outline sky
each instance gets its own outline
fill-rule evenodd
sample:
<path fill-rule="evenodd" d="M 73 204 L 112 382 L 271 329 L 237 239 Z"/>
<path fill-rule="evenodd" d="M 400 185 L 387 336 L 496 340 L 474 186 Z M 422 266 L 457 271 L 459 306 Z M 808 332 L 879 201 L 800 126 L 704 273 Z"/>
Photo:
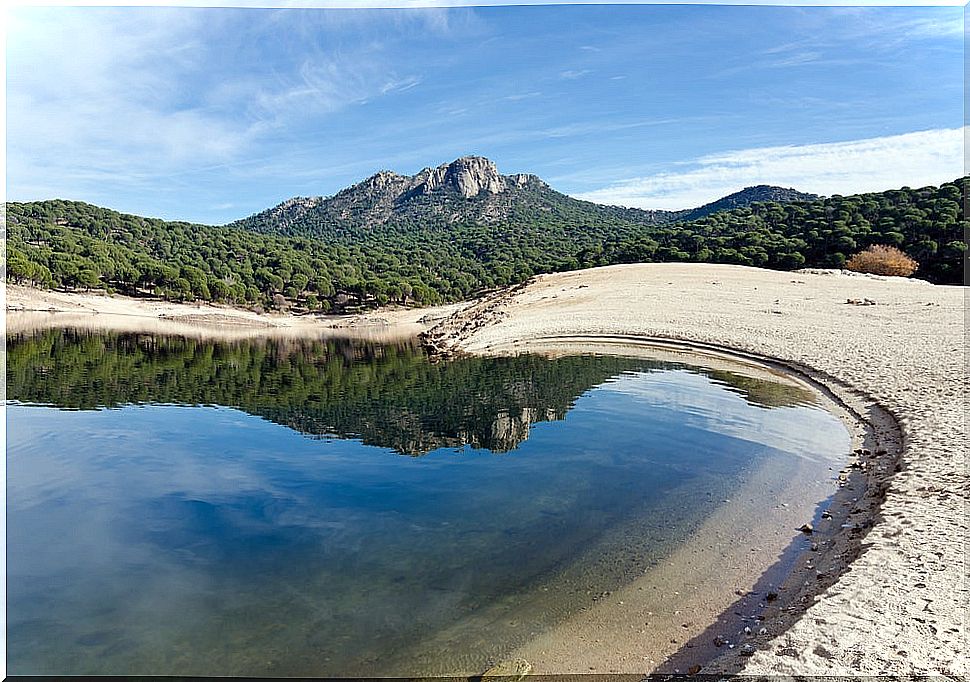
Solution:
<path fill-rule="evenodd" d="M 652 5 L 547 5 L 403 9 L 347 9 L 136 7 L 21 7 L 9 11 L 7 29 L 7 200 L 76 199 L 140 215 L 218 224 L 250 215 L 294 196 L 330 195 L 384 168 L 408 175 L 471 154 L 489 156 L 503 173 L 535 173 L 560 192 L 603 203 L 669 210 L 697 206 L 753 184 L 774 184 L 826 195 L 935 184 L 963 175 L 963 7 L 839 7 Z"/>

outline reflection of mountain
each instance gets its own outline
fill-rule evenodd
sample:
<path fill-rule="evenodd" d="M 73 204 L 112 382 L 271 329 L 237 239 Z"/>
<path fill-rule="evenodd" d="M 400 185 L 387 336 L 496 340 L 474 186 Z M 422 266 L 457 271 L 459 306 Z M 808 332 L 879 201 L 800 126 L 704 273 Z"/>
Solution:
<path fill-rule="evenodd" d="M 431 364 L 417 343 L 381 345 L 355 340 L 254 340 L 214 343 L 185 338 L 113 333 L 96 334 L 65 330 L 48 330 L 35 335 L 8 337 L 7 386 L 9 399 L 73 409 L 94 409 L 136 403 L 208 404 L 235 407 L 310 435 L 358 438 L 368 444 L 392 448 L 404 454 L 421 454 L 437 448 L 469 446 L 500 452 L 510 451 L 527 438 L 532 423 L 562 419 L 581 394 L 620 373 L 653 371 L 684 366 L 641 359 L 607 356 L 579 355 L 552 358 L 530 355 L 502 358 L 474 358 Z M 805 401 L 805 391 L 720 371 L 699 370 L 753 403 L 771 407 Z"/>

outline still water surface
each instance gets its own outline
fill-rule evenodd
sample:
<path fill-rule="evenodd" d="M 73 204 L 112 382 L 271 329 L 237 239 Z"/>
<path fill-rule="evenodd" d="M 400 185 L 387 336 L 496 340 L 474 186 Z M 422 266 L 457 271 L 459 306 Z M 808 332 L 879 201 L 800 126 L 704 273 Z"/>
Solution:
<path fill-rule="evenodd" d="M 752 473 L 769 460 L 811 465 L 818 479 L 849 445 L 844 427 L 802 387 L 736 372 L 634 357 L 583 355 L 474 358 L 431 364 L 414 342 L 387 346 L 348 340 L 210 342 L 174 337 L 53 330 L 7 339 L 8 501 L 8 672 L 15 674 L 346 675 L 476 674 L 512 649 L 591 603 L 592 597 L 627 583 L 681 545 Z"/>

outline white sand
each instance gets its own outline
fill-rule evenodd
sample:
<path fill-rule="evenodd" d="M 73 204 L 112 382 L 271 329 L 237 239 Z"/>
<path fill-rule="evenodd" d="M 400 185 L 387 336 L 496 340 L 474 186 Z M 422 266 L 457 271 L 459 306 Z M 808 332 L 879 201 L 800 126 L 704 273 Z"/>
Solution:
<path fill-rule="evenodd" d="M 310 315 L 298 316 L 282 313 L 260 313 L 224 305 L 176 303 L 95 293 L 71 293 L 8 285 L 6 289 L 6 329 L 8 333 L 26 332 L 56 326 L 69 326 L 92 329 L 177 334 L 202 338 L 225 339 L 259 336 L 290 337 L 323 336 L 348 336 L 384 340 L 416 335 L 463 306 L 455 305 L 432 308 L 388 308 L 357 315 Z"/>
<path fill-rule="evenodd" d="M 833 273 L 785 273 L 736 266 L 681 264 L 637 264 L 542 276 L 527 286 L 467 308 L 432 331 L 430 340 L 440 348 L 485 353 L 550 337 L 586 335 L 677 338 L 722 346 L 806 368 L 814 378 L 848 400 L 874 400 L 896 417 L 903 431 L 902 471 L 893 475 L 877 524 L 865 538 L 866 551 L 802 615 L 789 630 L 768 640 L 744 663 L 744 674 L 853 675 L 922 674 L 967 675 L 966 611 L 968 600 L 966 551 L 968 539 L 967 498 L 970 488 L 965 450 L 967 439 L 964 290 L 917 281 Z M 605 605 L 595 613 L 585 613 L 543 638 L 556 643 L 559 672 L 591 672 L 581 666 L 595 656 L 597 672 L 625 669 L 637 636 L 614 631 L 612 643 L 586 641 L 589 633 L 599 631 Z M 869 298 L 877 305 L 852 305 L 846 300 Z"/>

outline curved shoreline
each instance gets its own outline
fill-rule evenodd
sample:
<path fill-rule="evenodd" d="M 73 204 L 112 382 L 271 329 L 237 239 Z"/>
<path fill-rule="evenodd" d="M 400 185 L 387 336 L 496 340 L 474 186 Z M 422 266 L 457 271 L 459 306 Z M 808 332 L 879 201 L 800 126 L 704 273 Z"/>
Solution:
<path fill-rule="evenodd" d="M 890 278 L 867 278 L 830 273 L 786 273 L 735 266 L 642 264 L 539 276 L 526 286 L 475 303 L 424 334 L 430 348 L 439 352 L 488 353 L 505 346 L 522 349 L 541 339 L 572 337 L 655 338 L 669 344 L 703 345 L 776 362 L 816 379 L 885 437 L 898 424 L 900 465 L 860 458 L 877 494 L 885 498 L 864 538 L 853 538 L 858 556 L 847 553 L 837 579 L 810 586 L 813 595 L 798 617 L 790 617 L 784 633 L 770 632 L 745 661 L 710 667 L 760 675 L 964 675 L 967 669 L 964 605 L 968 591 L 966 571 L 967 499 L 970 488 L 962 445 L 967 439 L 964 345 L 964 289 Z M 855 520 L 872 498 L 861 497 L 847 511 Z M 864 297 L 876 301 L 875 306 L 857 307 L 850 303 Z"/>
<path fill-rule="evenodd" d="M 812 520 L 813 533 L 794 537 L 778 558 L 763 571 L 753 589 L 744 593 L 710 621 L 710 625 L 646 673 L 738 674 L 756 647 L 764 645 L 769 636 L 784 633 L 804 612 L 815 597 L 835 582 L 864 550 L 864 539 L 877 520 L 889 477 L 894 472 L 902 450 L 902 432 L 892 415 L 870 398 L 834 378 L 804 366 L 797 367 L 777 358 L 767 357 L 717 344 L 697 342 L 673 337 L 603 335 L 572 335 L 564 336 L 537 336 L 525 342 L 489 347 L 487 355 L 558 350 L 586 350 L 621 355 L 633 347 L 726 360 L 730 365 L 750 365 L 807 385 L 827 403 L 825 408 L 839 417 L 848 430 L 853 450 L 840 473 L 839 483 L 830 496 L 818 502 Z M 873 414 L 870 418 L 863 416 L 863 409 Z M 768 631 L 765 635 L 758 634 L 762 628 Z"/>

